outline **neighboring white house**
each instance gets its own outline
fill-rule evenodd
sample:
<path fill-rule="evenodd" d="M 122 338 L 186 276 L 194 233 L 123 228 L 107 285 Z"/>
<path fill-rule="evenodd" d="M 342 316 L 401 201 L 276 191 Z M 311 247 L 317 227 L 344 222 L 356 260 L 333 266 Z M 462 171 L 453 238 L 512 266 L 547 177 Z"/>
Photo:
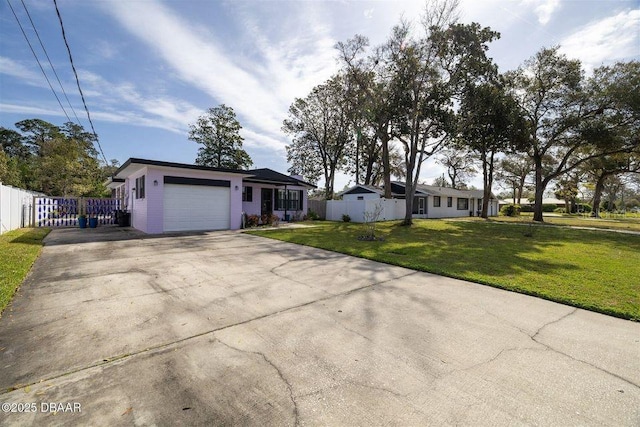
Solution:
<path fill-rule="evenodd" d="M 482 207 L 483 190 L 462 190 L 444 187 L 425 185 L 417 185 L 413 205 L 413 218 L 447 218 L 473 216 L 478 216 Z M 342 201 L 328 201 L 327 219 L 334 220 L 340 220 L 343 214 L 348 214 L 356 223 L 362 215 L 353 216 L 354 212 L 366 211 L 371 210 L 372 201 L 383 199 L 381 203 L 385 203 L 385 214 L 384 219 L 390 220 L 395 219 L 401 219 L 405 217 L 404 202 L 401 209 L 398 205 L 398 199 L 405 199 L 405 187 L 403 183 L 393 182 L 391 186 L 393 203 L 396 207 L 394 217 L 389 216 L 390 211 L 386 207 L 389 201 L 384 198 L 384 189 L 366 185 L 357 185 L 337 194 L 342 197 Z M 499 211 L 498 206 L 498 201 L 492 193 L 489 203 L 488 216 L 497 216 Z"/>

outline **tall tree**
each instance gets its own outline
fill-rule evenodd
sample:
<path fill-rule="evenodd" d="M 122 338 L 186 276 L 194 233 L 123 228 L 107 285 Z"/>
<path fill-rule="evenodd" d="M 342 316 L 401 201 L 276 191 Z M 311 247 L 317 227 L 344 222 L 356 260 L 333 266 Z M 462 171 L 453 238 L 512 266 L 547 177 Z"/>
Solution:
<path fill-rule="evenodd" d="M 9 147 L 9 153 L 5 153 L 13 182 L 20 186 L 54 196 L 102 196 L 106 190 L 102 184 L 105 178 L 94 145 L 97 136 L 85 131 L 81 126 L 67 122 L 60 127 L 40 119 L 29 119 L 18 122 L 15 126 L 22 132 L 4 129 L 0 132 L 0 142 L 3 148 Z"/>
<path fill-rule="evenodd" d="M 447 169 L 447 174 L 451 183 L 452 188 L 457 189 L 466 186 L 468 180 L 476 174 L 476 171 L 473 160 L 467 151 L 450 148 L 443 151 L 440 156 L 436 161 L 438 163 Z"/>
<path fill-rule="evenodd" d="M 628 151 L 633 144 L 637 144 L 637 135 L 625 141 L 611 137 L 613 130 L 629 119 L 622 111 L 636 109 L 631 98 L 618 103 L 612 95 L 615 87 L 622 85 L 633 94 L 640 92 L 636 76 L 600 73 L 596 70 L 594 77 L 588 83 L 584 81 L 580 61 L 569 59 L 555 47 L 542 49 L 511 75 L 512 93 L 518 100 L 528 122 L 529 133 L 527 153 L 531 159 L 534 167 L 535 191 L 534 221 L 543 221 L 542 198 L 549 183 L 585 162 L 603 155 Z M 638 113 L 630 112 L 631 117 Z M 624 85 L 621 80 L 627 80 Z"/>
<path fill-rule="evenodd" d="M 23 187 L 24 183 L 23 183 L 18 164 L 17 158 L 8 156 L 0 146 L 0 183 L 17 187 Z"/>
<path fill-rule="evenodd" d="M 239 169 L 248 169 L 253 163 L 249 155 L 242 147 L 244 138 L 240 135 L 241 126 L 237 119 L 234 111 L 230 106 L 222 105 L 208 109 L 206 113 L 198 118 L 195 124 L 190 125 L 189 139 L 203 146 L 198 149 L 198 154 L 195 162 L 199 165 L 222 168 Z"/>
<path fill-rule="evenodd" d="M 526 140 L 526 126 L 516 101 L 509 94 L 505 92 L 499 79 L 492 78 L 488 81 L 480 84 L 471 83 L 467 86 L 462 97 L 459 113 L 458 132 L 457 144 L 468 149 L 477 155 L 483 170 L 483 201 L 481 209 L 481 217 L 488 218 L 488 208 L 492 190 L 496 157 L 499 153 L 515 151 L 521 148 Z"/>
<path fill-rule="evenodd" d="M 513 190 L 512 196 L 515 204 L 520 204 L 527 181 L 533 170 L 533 167 L 529 158 L 529 157 L 520 153 L 512 153 L 501 159 L 496 176 L 497 180 L 506 184 Z"/>
<path fill-rule="evenodd" d="M 396 27 L 393 38 L 400 47 L 394 61 L 398 70 L 393 81 L 400 95 L 399 109 L 401 113 L 392 128 L 394 137 L 398 139 L 404 148 L 406 171 L 405 201 L 406 207 L 405 225 L 411 225 L 414 195 L 423 162 L 444 148 L 445 142 L 454 132 L 454 100 L 459 100 L 465 86 L 495 69 L 491 59 L 486 56 L 487 44 L 499 36 L 488 28 L 482 28 L 477 24 L 466 25 L 451 23 L 455 10 L 437 3 L 428 6 L 424 19 L 426 38 L 410 40 L 407 27 Z"/>
<path fill-rule="evenodd" d="M 340 53 L 340 58 L 344 66 L 344 74 L 349 80 L 357 85 L 360 98 L 355 111 L 370 126 L 377 141 L 373 139 L 368 140 L 373 145 L 368 148 L 375 150 L 375 144 L 379 142 L 384 192 L 384 198 L 391 198 L 391 179 L 392 171 L 390 155 L 391 125 L 394 110 L 393 106 L 395 98 L 391 92 L 390 84 L 392 72 L 391 63 L 382 60 L 391 47 L 387 44 L 376 49 L 374 53 L 364 57 L 366 50 L 369 46 L 369 41 L 365 36 L 358 35 L 345 42 L 335 44 Z M 372 162 L 367 165 L 372 167 Z M 373 159 L 373 155 L 369 159 Z"/>
<path fill-rule="evenodd" d="M 594 183 L 594 191 L 592 201 L 592 216 L 597 218 L 600 217 L 600 206 L 605 185 L 609 177 L 621 175 L 627 173 L 633 173 L 640 174 L 640 148 L 635 151 L 630 153 L 621 153 L 610 155 L 606 155 L 592 160 L 586 163 L 583 168 L 591 178 Z"/>
<path fill-rule="evenodd" d="M 324 84 L 315 87 L 305 99 L 296 99 L 290 107 L 288 117 L 283 124 L 283 131 L 293 136 L 293 142 L 287 146 L 287 158 L 290 163 L 299 168 L 291 168 L 290 171 L 298 173 L 306 171 L 307 176 L 318 177 L 320 172 L 323 176 L 325 183 L 325 197 L 329 199 L 333 198 L 336 171 L 345 166 L 347 150 L 353 139 L 348 102 L 345 99 L 345 78 L 339 75 L 333 77 Z"/>

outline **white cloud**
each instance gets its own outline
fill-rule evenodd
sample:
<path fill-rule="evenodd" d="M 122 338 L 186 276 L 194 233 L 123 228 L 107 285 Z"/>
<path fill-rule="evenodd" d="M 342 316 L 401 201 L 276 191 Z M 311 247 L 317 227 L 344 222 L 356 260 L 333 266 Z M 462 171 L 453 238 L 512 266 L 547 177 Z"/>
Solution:
<path fill-rule="evenodd" d="M 120 111 L 108 113 L 104 111 L 93 115 L 98 119 L 131 123 L 134 119 L 137 124 L 152 127 L 157 127 L 186 135 L 188 123 L 193 123 L 202 111 L 186 101 L 170 97 L 162 97 L 157 95 L 147 96 L 141 94 L 132 83 L 126 82 L 116 83 L 108 81 L 99 75 L 85 70 L 79 70 L 81 80 L 89 89 L 94 94 L 92 104 L 100 105 L 107 110 L 111 108 L 121 110 L 125 104 L 130 111 L 126 112 Z"/>
<path fill-rule="evenodd" d="M 43 75 L 22 64 L 22 63 L 0 55 L 0 74 L 7 75 L 21 80 L 22 82 L 31 86 L 42 87 L 49 88 Z"/>
<path fill-rule="evenodd" d="M 542 25 L 546 25 L 550 21 L 553 14 L 559 9 L 560 5 L 560 0 L 523 0 L 521 4 L 534 7 L 534 12 L 538 18 L 538 22 Z"/>
<path fill-rule="evenodd" d="M 285 31 L 281 31 L 286 38 L 276 39 L 261 32 L 258 18 L 253 18 L 250 13 L 240 15 L 245 21 L 244 29 L 251 32 L 253 44 L 251 48 L 258 57 L 245 57 L 225 45 L 225 41 L 216 39 L 212 32 L 180 18 L 174 11 L 159 3 L 151 1 L 142 3 L 109 3 L 105 10 L 114 16 L 120 24 L 154 50 L 176 73 L 180 79 L 210 95 L 217 102 L 232 106 L 237 113 L 248 135 L 252 135 L 253 143 L 283 149 L 285 139 L 280 129 L 288 108 L 294 97 L 304 97 L 313 86 L 328 78 L 337 68 L 333 46 L 335 42 L 328 34 L 328 30 L 316 21 L 313 14 L 309 14 L 298 25 L 305 25 L 305 31 L 296 32 L 302 36 L 292 37 Z M 293 16 L 292 22 L 301 17 Z"/>
<path fill-rule="evenodd" d="M 64 117 L 62 110 L 53 108 L 45 108 L 33 106 L 25 105 L 21 105 L 6 103 L 0 103 L 0 110 L 4 113 L 16 113 L 21 114 L 40 115 L 49 116 Z"/>
<path fill-rule="evenodd" d="M 609 17 L 590 23 L 561 40 L 561 51 L 570 57 L 580 59 L 588 71 L 602 64 L 630 58 L 638 58 L 640 54 L 640 36 L 638 30 L 640 26 L 640 9 L 624 11 Z"/>

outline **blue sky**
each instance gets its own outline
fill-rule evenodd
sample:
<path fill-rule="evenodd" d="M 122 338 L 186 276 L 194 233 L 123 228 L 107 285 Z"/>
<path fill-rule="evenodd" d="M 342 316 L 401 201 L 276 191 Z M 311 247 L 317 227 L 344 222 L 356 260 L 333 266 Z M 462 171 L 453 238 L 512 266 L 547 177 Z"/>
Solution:
<path fill-rule="evenodd" d="M 303 97 L 338 70 L 334 45 L 357 34 L 368 36 L 373 46 L 384 41 L 401 17 L 418 22 L 424 1 L 260 1 L 58 0 L 82 88 L 106 157 L 124 162 L 129 156 L 190 163 L 196 158 L 197 145 L 187 139 L 188 125 L 208 108 L 224 103 L 234 108 L 242 125 L 245 148 L 257 167 L 268 167 L 285 173 L 287 168 L 285 148 L 289 138 L 279 130 L 294 97 Z M 541 48 L 559 44 L 569 57 L 581 59 L 587 71 L 599 65 L 640 58 L 640 0 L 461 0 L 462 22 L 474 21 L 500 32 L 503 37 L 491 45 L 489 52 L 503 71 L 515 68 Z M 49 88 L 5 0 L 0 3 L 0 125 L 11 129 L 16 121 L 37 117 L 59 125 L 67 120 Z M 89 128 L 66 53 L 52 0 L 24 0 L 81 123 Z M 20 0 L 10 0 L 65 107 L 64 99 L 38 43 Z M 431 161 L 424 167 L 421 178 L 429 183 L 443 171 Z M 348 184 L 348 177 L 339 176 L 336 189 Z"/>

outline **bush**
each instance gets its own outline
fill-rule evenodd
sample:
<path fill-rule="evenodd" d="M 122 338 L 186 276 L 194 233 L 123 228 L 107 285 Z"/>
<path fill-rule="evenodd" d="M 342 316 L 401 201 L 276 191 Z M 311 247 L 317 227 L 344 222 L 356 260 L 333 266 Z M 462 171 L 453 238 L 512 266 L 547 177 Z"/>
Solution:
<path fill-rule="evenodd" d="M 545 212 L 554 212 L 554 211 L 557 207 L 557 205 L 555 204 L 542 204 L 542 211 Z"/>
<path fill-rule="evenodd" d="M 522 205 L 520 208 L 520 212 L 532 213 L 533 211 L 533 207 L 534 206 L 526 204 L 528 205 Z"/>
<path fill-rule="evenodd" d="M 271 214 L 263 214 L 260 219 L 261 219 L 261 223 L 264 225 L 272 225 L 277 226 L 279 223 L 280 219 L 277 215 Z"/>
<path fill-rule="evenodd" d="M 313 210 L 309 210 L 306 216 L 307 219 L 312 220 L 317 220 L 319 219 L 319 215 L 315 212 Z"/>
<path fill-rule="evenodd" d="M 554 210 L 555 213 L 564 213 L 562 214 L 566 213 L 566 209 L 565 208 L 561 208 L 559 207 Z"/>
<path fill-rule="evenodd" d="M 590 204 L 586 204 L 586 203 L 584 204 L 579 204 L 578 207 L 579 212 L 590 213 L 592 212 L 592 207 Z"/>
<path fill-rule="evenodd" d="M 346 214 L 343 214 L 342 217 L 343 222 L 350 222 L 351 220 L 350 216 Z"/>
<path fill-rule="evenodd" d="M 260 221 L 260 217 L 257 215 L 246 215 L 245 223 L 246 227 L 257 227 Z"/>
<path fill-rule="evenodd" d="M 505 205 L 500 209 L 500 213 L 504 216 L 508 216 L 513 217 L 518 216 L 520 213 L 520 207 L 519 205 L 509 204 L 510 205 Z"/>

